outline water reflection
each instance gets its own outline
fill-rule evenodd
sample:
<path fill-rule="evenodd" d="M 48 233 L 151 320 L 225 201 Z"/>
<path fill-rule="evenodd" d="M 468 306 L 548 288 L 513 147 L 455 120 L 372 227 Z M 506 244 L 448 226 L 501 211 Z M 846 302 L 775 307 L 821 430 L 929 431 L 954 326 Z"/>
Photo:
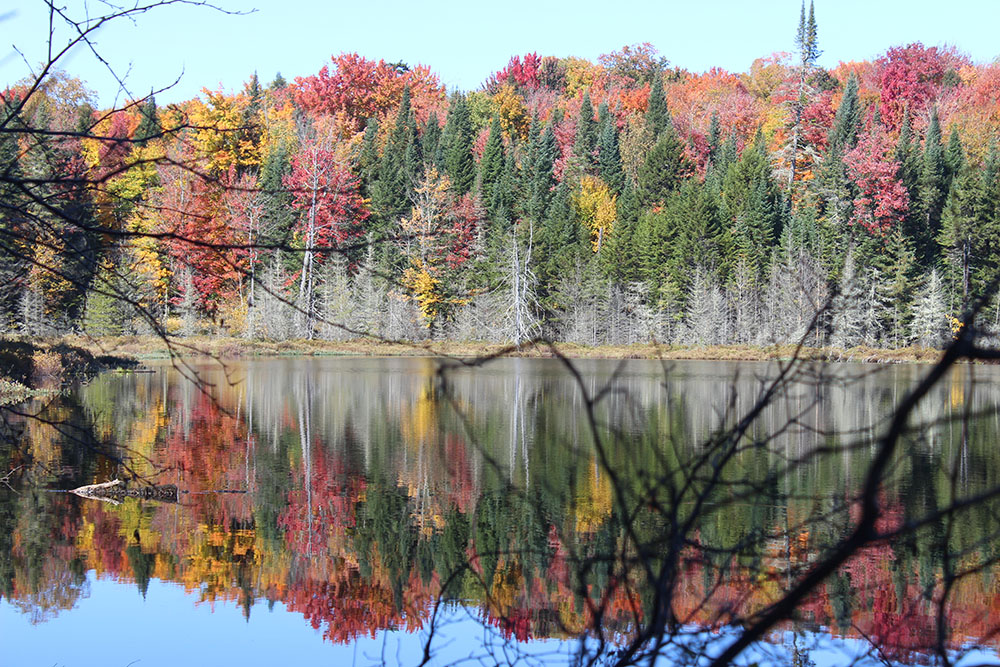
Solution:
<path fill-rule="evenodd" d="M 480 369 L 454 369 L 442 376 L 431 359 L 262 360 L 197 369 L 206 384 L 196 385 L 165 365 L 152 374 L 107 375 L 66 396 L 31 404 L 10 419 L 4 469 L 27 466 L 17 493 L 0 493 L 0 595 L 38 624 L 89 596 L 92 578 L 135 586 L 144 597 L 153 581 L 177 583 L 202 603 L 235 604 L 247 619 L 263 604 L 299 615 L 336 645 L 389 630 L 427 630 L 443 615 L 464 609 L 503 640 L 591 637 L 585 648 L 610 660 L 659 614 L 668 616 L 665 651 L 711 651 L 724 629 L 748 620 L 779 598 L 814 563 L 835 546 L 857 517 L 856 495 L 882 422 L 922 369 L 816 366 L 780 393 L 722 460 L 714 447 L 750 410 L 778 369 L 766 364 L 580 362 L 582 386 L 555 360 L 499 360 Z M 949 652 L 981 642 L 991 646 L 1000 621 L 993 564 L 998 554 L 996 504 L 982 501 L 966 512 L 866 548 L 810 595 L 771 640 L 805 656 L 830 635 L 862 641 L 872 656 L 914 663 L 942 646 Z M 987 368 L 958 368 L 920 408 L 917 423 L 880 494 L 884 533 L 999 484 L 1000 375 Z M 131 474 L 182 489 L 178 504 L 128 499 L 118 506 L 51 492 Z M 589 420 L 603 439 L 596 448 Z M 585 396 L 600 397 L 589 413 Z"/>

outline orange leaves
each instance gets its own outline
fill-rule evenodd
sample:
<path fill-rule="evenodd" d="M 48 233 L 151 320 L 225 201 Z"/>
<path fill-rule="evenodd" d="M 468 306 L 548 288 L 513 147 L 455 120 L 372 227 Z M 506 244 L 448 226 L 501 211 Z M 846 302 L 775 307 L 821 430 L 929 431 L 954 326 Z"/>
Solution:
<path fill-rule="evenodd" d="M 333 69 L 323 66 L 317 75 L 296 78 L 294 96 L 298 105 L 312 113 L 330 115 L 343 114 L 347 126 L 356 132 L 362 130 L 366 119 L 384 114 L 399 104 L 404 87 L 410 86 L 412 99 L 411 104 L 420 122 L 424 122 L 431 111 L 440 109 L 445 100 L 445 91 L 438 77 L 426 66 L 418 65 L 411 69 L 403 64 L 389 64 L 382 60 L 369 60 L 355 53 L 344 53 L 332 57 Z"/>

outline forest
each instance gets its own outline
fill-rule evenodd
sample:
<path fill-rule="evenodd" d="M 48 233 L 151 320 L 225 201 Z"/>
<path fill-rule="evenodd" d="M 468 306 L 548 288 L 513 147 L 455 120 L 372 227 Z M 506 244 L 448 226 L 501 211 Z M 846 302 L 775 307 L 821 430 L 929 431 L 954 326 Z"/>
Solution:
<path fill-rule="evenodd" d="M 252 73 L 239 92 L 209 89 L 185 102 L 160 106 L 153 95 L 110 109 L 99 109 L 85 83 L 57 70 L 0 91 L 0 327 L 29 336 L 157 334 L 161 336 L 220 335 L 272 340 L 360 338 L 520 342 L 538 338 L 587 344 L 763 345 L 801 341 L 813 346 L 942 347 L 956 335 L 966 308 L 985 292 L 1000 258 L 1000 62 L 977 64 L 955 47 L 911 44 L 891 48 L 874 60 L 842 62 L 830 71 L 819 66 L 819 33 L 813 9 L 803 5 L 793 53 L 776 53 L 757 59 L 745 73 L 677 69 L 649 43 L 626 46 L 594 61 L 529 53 L 513 57 L 474 91 L 448 91 L 429 67 L 341 53 L 313 74 L 265 82 Z M 977 323 L 989 332 L 1000 319 L 1000 302 L 994 296 Z"/>

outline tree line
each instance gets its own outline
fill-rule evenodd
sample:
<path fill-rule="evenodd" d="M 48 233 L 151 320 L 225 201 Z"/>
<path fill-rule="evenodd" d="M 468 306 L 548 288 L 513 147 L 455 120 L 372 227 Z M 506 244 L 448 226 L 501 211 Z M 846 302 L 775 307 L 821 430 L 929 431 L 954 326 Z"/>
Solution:
<path fill-rule="evenodd" d="M 521 341 L 537 337 L 583 343 L 766 344 L 802 340 L 818 346 L 941 346 L 954 337 L 960 317 L 993 276 L 1000 240 L 1000 63 L 976 64 L 956 49 L 915 44 L 891 48 L 877 59 L 820 68 L 815 15 L 803 6 L 794 53 L 758 58 L 747 73 L 689 72 L 673 66 L 649 44 L 630 45 L 597 60 L 517 55 L 473 92 L 448 92 L 429 68 L 341 54 L 316 74 L 263 84 L 254 73 L 239 93 L 208 90 L 193 100 L 161 107 L 152 95 L 119 108 L 98 110 L 84 83 L 57 71 L 8 87 L 0 95 L 0 312 L 5 330 L 33 335 L 222 334 L 271 339 L 360 337 Z M 1000 311 L 996 301 L 980 312 L 981 324 L 996 324 Z"/>

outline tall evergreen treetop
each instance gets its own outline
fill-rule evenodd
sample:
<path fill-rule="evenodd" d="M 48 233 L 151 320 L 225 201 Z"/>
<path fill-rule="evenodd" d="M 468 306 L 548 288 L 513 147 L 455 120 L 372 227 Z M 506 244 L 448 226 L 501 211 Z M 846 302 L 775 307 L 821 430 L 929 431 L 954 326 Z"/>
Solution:
<path fill-rule="evenodd" d="M 600 119 L 598 125 L 597 147 L 598 151 L 597 164 L 599 175 L 615 194 L 621 191 L 625 178 L 620 152 L 617 128 L 613 117 L 607 110 L 607 104 L 602 104 L 600 108 L 603 113 L 599 113 Z"/>
<path fill-rule="evenodd" d="M 442 137 L 443 158 L 445 171 L 449 177 L 452 189 L 457 195 L 465 194 L 471 190 L 475 181 L 475 163 L 472 152 L 473 130 L 469 108 L 463 95 L 457 93 L 453 98 L 446 125 Z"/>
<path fill-rule="evenodd" d="M 502 176 L 504 164 L 504 151 L 502 129 L 499 116 L 494 118 L 479 167 L 479 186 L 481 199 L 489 208 L 492 202 L 494 189 Z"/>
<path fill-rule="evenodd" d="M 658 137 L 662 133 L 672 126 L 672 123 L 663 88 L 663 79 L 662 75 L 656 75 L 653 79 L 649 94 L 648 106 L 646 114 L 646 118 L 647 124 L 653 132 L 654 136 Z"/>
<path fill-rule="evenodd" d="M 856 143 L 862 119 L 862 111 L 858 95 L 859 83 L 856 75 L 852 73 L 845 86 L 844 93 L 840 104 L 835 115 L 833 123 L 828 136 L 829 150 L 842 153 L 853 148 Z"/>
<path fill-rule="evenodd" d="M 589 165 L 592 154 L 596 144 L 597 132 L 594 120 L 594 111 L 591 100 L 589 90 L 586 90 L 583 95 L 578 121 L 573 154 L 584 159 L 585 165 Z"/>
<path fill-rule="evenodd" d="M 821 52 L 818 48 L 818 35 L 813 2 L 811 0 L 807 16 L 805 5 L 803 0 L 801 7 L 799 25 L 796 37 L 796 45 L 800 54 L 802 68 L 809 68 L 814 67 Z"/>

